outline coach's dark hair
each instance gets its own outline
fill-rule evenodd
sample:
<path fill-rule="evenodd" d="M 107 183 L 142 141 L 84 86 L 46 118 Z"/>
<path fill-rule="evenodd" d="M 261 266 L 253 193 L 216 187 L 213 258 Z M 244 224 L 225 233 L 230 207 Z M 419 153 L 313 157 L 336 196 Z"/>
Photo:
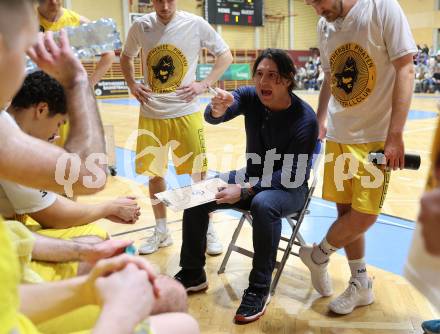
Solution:
<path fill-rule="evenodd" d="M 66 98 L 64 90 L 60 83 L 42 71 L 37 71 L 27 75 L 22 86 L 11 102 L 11 106 L 17 110 L 22 109 L 26 109 L 39 103 L 44 102 L 48 104 L 49 112 L 49 116 L 53 116 L 57 114 L 66 114 L 67 112 Z"/>
<path fill-rule="evenodd" d="M 263 50 L 256 60 L 253 67 L 253 76 L 255 76 L 259 63 L 264 59 L 270 59 L 275 62 L 279 73 L 281 77 L 287 79 L 291 81 L 291 83 L 288 88 L 290 92 L 296 87 L 296 83 L 295 79 L 296 69 L 294 64 L 292 60 L 288 54 L 284 50 L 272 48 L 268 48 Z"/>

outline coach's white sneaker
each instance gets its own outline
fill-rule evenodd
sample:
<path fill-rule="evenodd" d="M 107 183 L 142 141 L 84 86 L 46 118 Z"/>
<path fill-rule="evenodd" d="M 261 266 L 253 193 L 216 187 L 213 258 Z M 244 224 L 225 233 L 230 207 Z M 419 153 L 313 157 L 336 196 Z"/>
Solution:
<path fill-rule="evenodd" d="M 312 285 L 322 296 L 327 297 L 333 294 L 332 282 L 329 276 L 327 268 L 329 262 L 322 264 L 317 264 L 313 261 L 312 256 L 313 246 L 301 246 L 299 252 L 299 256 L 303 263 L 310 269 Z"/>
<path fill-rule="evenodd" d="M 349 286 L 342 294 L 332 301 L 329 305 L 329 309 L 335 313 L 340 314 L 348 314 L 352 312 L 356 307 L 369 305 L 374 302 L 374 294 L 372 288 L 372 281 L 369 277 L 367 287 L 363 287 L 359 281 L 355 278 L 351 278 L 349 282 Z"/>
<path fill-rule="evenodd" d="M 221 243 L 217 235 L 213 226 L 213 223 L 209 223 L 208 227 L 207 236 L 207 246 L 206 253 L 209 255 L 213 256 L 221 254 L 223 252 L 223 248 Z"/>
<path fill-rule="evenodd" d="M 171 235 L 168 230 L 164 233 L 160 232 L 156 229 L 155 228 L 153 235 L 146 239 L 146 241 L 140 246 L 139 250 L 139 254 L 145 255 L 146 254 L 150 254 L 155 252 L 160 248 L 169 246 L 173 244 L 173 241 Z"/>

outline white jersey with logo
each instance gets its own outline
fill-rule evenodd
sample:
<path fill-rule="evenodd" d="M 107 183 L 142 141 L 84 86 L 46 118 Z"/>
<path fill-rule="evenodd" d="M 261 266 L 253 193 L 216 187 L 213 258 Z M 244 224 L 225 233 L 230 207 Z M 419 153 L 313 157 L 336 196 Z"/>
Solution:
<path fill-rule="evenodd" d="M 385 141 L 391 117 L 392 98 L 395 76 L 395 69 L 391 62 L 401 57 L 418 51 L 413 39 L 408 22 L 401 8 L 396 0 L 358 0 L 345 18 L 338 19 L 334 22 L 327 22 L 325 18 L 321 18 L 318 24 L 318 30 L 323 71 L 331 73 L 331 89 L 332 93 L 329 103 L 328 110 L 329 114 L 327 136 L 330 140 L 347 144 Z"/>
<path fill-rule="evenodd" d="M 142 48 L 142 62 L 145 84 L 153 91 L 152 96 L 148 103 L 141 106 L 141 112 L 144 117 L 160 119 L 167 118 L 173 118 L 191 114 L 199 110 L 197 98 L 190 103 L 186 102 L 177 96 L 175 90 L 180 86 L 192 83 L 196 78 L 196 72 L 200 49 L 206 47 L 214 56 L 219 56 L 229 49 L 227 45 L 211 26 L 201 17 L 182 11 L 177 11 L 173 19 L 166 26 L 159 20 L 155 12 L 147 14 L 136 20 L 130 28 L 124 47 L 123 53 L 129 57 L 135 57 Z"/>
<path fill-rule="evenodd" d="M 49 207 L 57 200 L 57 195 L 51 192 L 31 188 L 20 185 L 16 183 L 3 180 L 0 180 L 0 215 L 6 218 L 13 218 L 17 214 L 27 214 L 37 212 Z M 19 128 L 13 117 L 5 111 L 0 111 L 0 117 L 6 120 L 14 127 Z"/>

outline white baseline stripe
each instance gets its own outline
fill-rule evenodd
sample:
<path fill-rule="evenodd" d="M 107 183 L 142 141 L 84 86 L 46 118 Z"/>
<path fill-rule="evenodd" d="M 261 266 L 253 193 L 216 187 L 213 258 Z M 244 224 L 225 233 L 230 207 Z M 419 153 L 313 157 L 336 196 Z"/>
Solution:
<path fill-rule="evenodd" d="M 344 328 L 351 329 L 349 328 L 363 329 L 386 330 L 412 330 L 414 329 L 410 322 L 405 322 L 396 323 L 388 322 L 390 323 L 384 322 L 361 322 L 339 321 L 329 321 L 312 320 L 308 323 L 312 327 L 317 327 L 340 328 Z"/>

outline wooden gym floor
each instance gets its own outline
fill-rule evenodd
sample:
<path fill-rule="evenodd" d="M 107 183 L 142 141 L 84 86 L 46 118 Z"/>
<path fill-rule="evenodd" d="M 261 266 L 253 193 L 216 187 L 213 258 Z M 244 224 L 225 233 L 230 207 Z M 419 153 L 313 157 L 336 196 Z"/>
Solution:
<path fill-rule="evenodd" d="M 251 260 L 233 252 L 223 275 L 216 275 L 223 256 L 207 257 L 207 271 L 210 286 L 206 293 L 190 295 L 190 313 L 198 320 L 203 333 L 370 333 L 421 333 L 420 324 L 423 320 L 439 317 L 426 300 L 400 276 L 369 265 L 369 272 L 375 278 L 374 283 L 376 302 L 370 306 L 361 308 L 346 316 L 335 316 L 328 313 L 326 305 L 332 298 L 322 298 L 312 289 L 308 271 L 296 257 L 290 257 L 275 293 L 265 315 L 259 321 L 246 325 L 234 325 L 232 320 L 241 299 L 243 289 L 247 287 L 247 280 L 251 265 Z M 435 95 L 416 95 L 412 103 L 412 115 L 405 128 L 405 143 L 407 151 L 418 152 L 422 158 L 422 168 L 418 171 L 399 171 L 393 173 L 383 213 L 411 220 L 417 219 L 418 199 L 423 191 L 429 164 L 430 145 L 437 121 Z M 81 197 L 81 201 L 91 203 L 126 195 L 136 195 L 142 208 L 142 214 L 137 225 L 121 225 L 102 220 L 98 223 L 104 227 L 115 237 L 135 239 L 137 246 L 150 234 L 154 219 L 147 195 L 147 186 L 121 176 L 111 177 L 105 190 L 95 196 Z M 216 126 L 206 125 L 206 143 L 210 158 L 209 169 L 223 172 L 243 165 L 244 134 L 242 117 L 228 123 Z M 113 125 L 116 146 L 130 150 L 135 149 L 135 132 L 137 128 L 138 108 L 134 103 L 116 100 L 99 103 L 104 124 Z M 147 257 L 161 272 L 172 275 L 178 271 L 181 237 L 181 213 L 169 212 L 170 227 L 175 244 Z M 349 269 L 343 256 L 335 254 L 329 267 L 334 283 L 336 296 L 345 289 L 349 275 Z M 220 211 L 214 215 L 216 230 L 226 249 L 238 221 L 236 217 Z M 239 239 L 242 245 L 251 247 L 251 229 L 246 225 Z M 298 95 L 316 108 L 318 94 L 298 91 Z M 320 197 L 320 184 L 314 195 Z M 126 176 L 127 171 L 117 171 Z"/>

